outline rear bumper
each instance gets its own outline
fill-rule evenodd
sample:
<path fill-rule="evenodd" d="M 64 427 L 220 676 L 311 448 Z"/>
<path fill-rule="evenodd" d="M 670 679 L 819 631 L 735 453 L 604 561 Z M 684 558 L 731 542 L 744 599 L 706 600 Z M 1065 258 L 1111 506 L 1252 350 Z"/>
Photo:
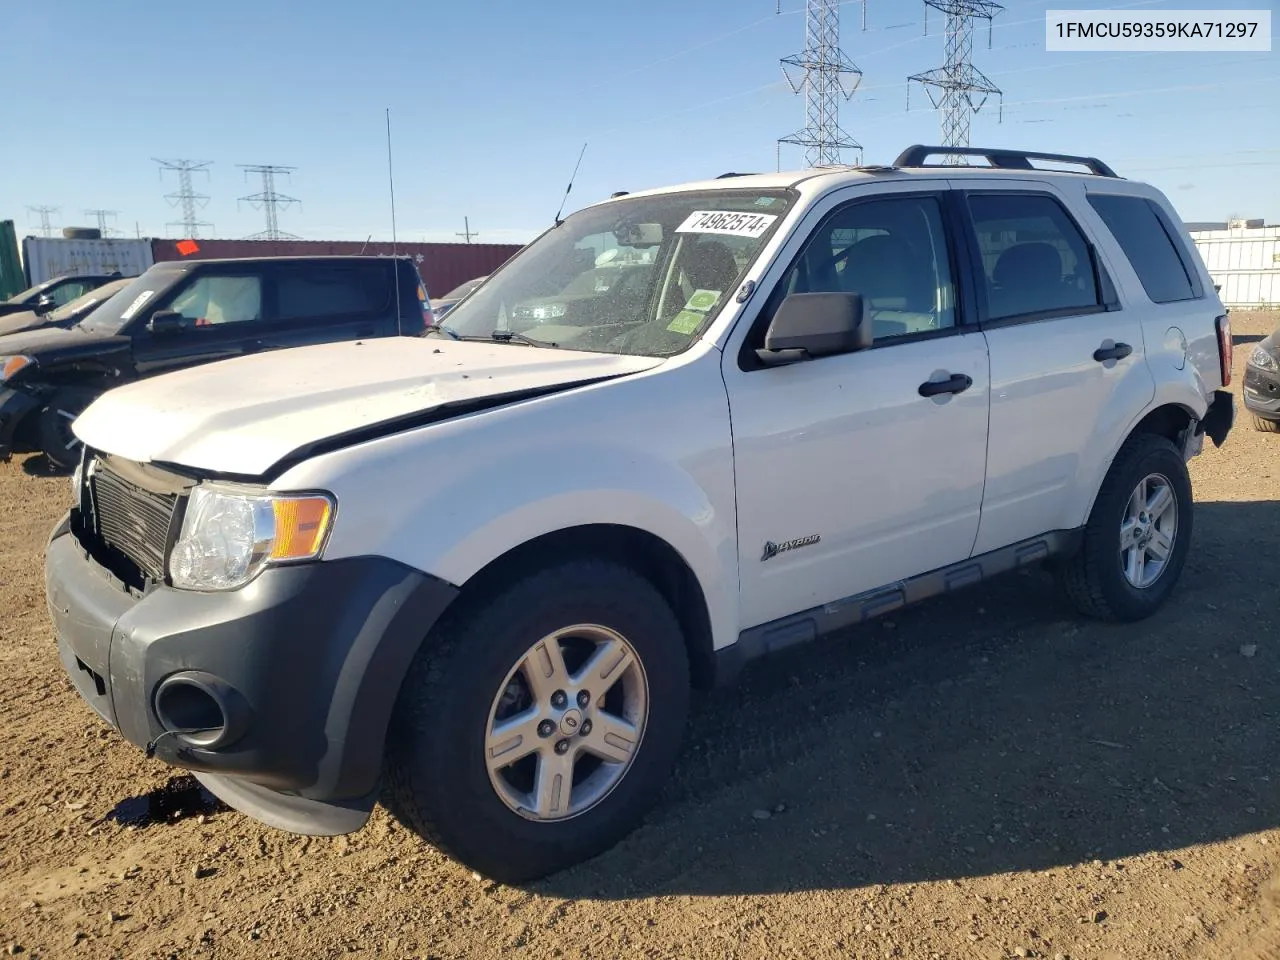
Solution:
<path fill-rule="evenodd" d="M 41 401 L 30 395 L 17 390 L 0 388 L 0 460 L 6 460 L 13 452 L 26 452 L 15 447 L 14 438 L 19 425 L 28 415 L 40 408 Z"/>
<path fill-rule="evenodd" d="M 73 685 L 99 716 L 140 749 L 153 745 L 157 758 L 194 771 L 211 791 L 235 808 L 273 826 L 299 833 L 345 833 L 362 827 L 377 797 L 387 724 L 404 675 L 424 636 L 458 591 L 450 585 L 383 557 L 355 558 L 269 569 L 241 590 L 206 594 L 157 586 L 140 596 L 127 590 L 83 550 L 65 519 L 53 533 L 45 556 L 47 599 L 62 662 Z M 171 731 L 194 727 L 214 727 L 208 734 L 180 734 Z"/>

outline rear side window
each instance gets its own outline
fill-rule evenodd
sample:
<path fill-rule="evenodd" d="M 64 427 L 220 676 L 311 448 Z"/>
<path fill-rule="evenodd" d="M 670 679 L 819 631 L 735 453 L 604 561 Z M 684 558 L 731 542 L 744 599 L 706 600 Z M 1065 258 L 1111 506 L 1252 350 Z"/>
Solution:
<path fill-rule="evenodd" d="M 1192 274 L 1177 248 L 1154 204 L 1145 198 L 1128 196 L 1095 194 L 1089 196 L 1089 201 L 1116 239 L 1135 271 L 1149 299 L 1156 303 L 1168 303 L 1196 298 L 1197 293 L 1192 281 Z"/>
<path fill-rule="evenodd" d="M 983 194 L 970 194 L 968 205 L 979 248 L 985 283 L 988 321 L 1046 314 L 1068 315 L 1072 312 L 1086 313 L 1101 309 L 1091 250 L 1080 229 L 1054 197 L 1037 194 L 1003 193 Z"/>
<path fill-rule="evenodd" d="M 377 313 L 387 308 L 390 292 L 390 268 L 380 263 L 353 265 L 322 265 L 280 266 L 277 271 L 277 317 L 283 320 L 293 320 Z"/>

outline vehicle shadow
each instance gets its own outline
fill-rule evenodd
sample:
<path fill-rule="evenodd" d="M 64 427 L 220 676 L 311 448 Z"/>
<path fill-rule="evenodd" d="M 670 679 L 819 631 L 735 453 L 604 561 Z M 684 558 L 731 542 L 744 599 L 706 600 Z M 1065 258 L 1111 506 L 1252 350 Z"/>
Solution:
<path fill-rule="evenodd" d="M 22 462 L 22 470 L 28 475 L 38 477 L 70 477 L 71 471 L 55 466 L 43 453 L 30 456 Z"/>
<path fill-rule="evenodd" d="M 1273 706 L 1280 700 L 1280 645 L 1275 645 L 1280 560 L 1270 548 L 1280 527 L 1280 501 L 1198 503 L 1191 556 L 1174 596 L 1159 614 L 1139 624 L 1109 625 L 1077 617 L 1046 573 L 1017 574 L 749 666 L 739 686 L 705 696 L 692 717 L 682 760 L 663 801 L 645 825 L 608 853 L 532 886 L 557 897 L 609 899 L 679 894 L 757 894 L 969 877 L 1046 868 L 1095 859 L 1107 861 L 1231 838 L 1280 824 L 1280 735 Z"/>
<path fill-rule="evenodd" d="M 1233 346 L 1248 345 L 1255 344 L 1266 338 L 1267 334 L 1233 334 L 1232 339 Z"/>

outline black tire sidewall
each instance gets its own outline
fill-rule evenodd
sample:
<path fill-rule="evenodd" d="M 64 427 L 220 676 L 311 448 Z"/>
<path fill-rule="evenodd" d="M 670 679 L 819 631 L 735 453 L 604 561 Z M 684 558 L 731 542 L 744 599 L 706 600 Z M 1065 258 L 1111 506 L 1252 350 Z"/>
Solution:
<path fill-rule="evenodd" d="M 636 825 L 657 798 L 678 754 L 689 707 L 689 666 L 678 623 L 660 594 L 648 582 L 622 567 L 606 564 L 575 564 L 533 575 L 456 625 L 454 642 L 441 660 L 417 665 L 431 676 L 426 690 L 402 692 L 396 754 L 446 849 L 464 863 L 498 880 L 530 879 L 590 857 L 613 845 Z M 593 808 L 569 820 L 533 822 L 508 809 L 491 785 L 484 761 L 484 743 L 492 702 L 509 671 L 538 639 L 574 623 L 594 623 L 611 628 L 627 639 L 638 655 L 648 682 L 649 714 L 643 737 L 631 767 L 614 789 Z M 519 618 L 503 618 L 502 610 L 520 610 Z M 433 652 L 429 644 L 419 656 L 431 661 Z M 453 785 L 448 791 L 435 788 L 442 781 Z"/>
<path fill-rule="evenodd" d="M 39 436 L 41 450 L 52 465 L 62 469 L 72 469 L 79 460 L 78 447 L 73 454 L 65 449 L 65 438 L 62 434 L 63 422 L 67 423 L 66 429 L 70 430 L 70 422 L 59 415 L 58 410 L 74 411 L 77 416 L 96 399 L 97 393 L 86 388 L 63 388 L 55 393 L 40 413 Z"/>
<path fill-rule="evenodd" d="M 1119 457 L 1090 517 L 1087 533 L 1099 576 L 1098 585 L 1112 609 L 1121 620 L 1136 620 L 1150 615 L 1162 606 L 1176 586 L 1188 556 L 1193 530 L 1194 503 L 1190 479 L 1185 463 L 1172 443 L 1162 438 L 1150 436 L 1143 438 Z M 1125 577 L 1119 545 L 1119 533 L 1128 501 L 1139 481 L 1150 474 L 1159 474 L 1168 479 L 1175 494 L 1178 513 L 1174 544 L 1168 565 L 1157 581 L 1148 588 L 1134 588 Z"/>

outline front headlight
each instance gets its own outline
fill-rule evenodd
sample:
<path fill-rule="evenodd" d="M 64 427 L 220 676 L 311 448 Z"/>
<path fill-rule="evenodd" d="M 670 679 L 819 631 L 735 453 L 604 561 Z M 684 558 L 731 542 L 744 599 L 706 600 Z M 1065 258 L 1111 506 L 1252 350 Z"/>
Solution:
<path fill-rule="evenodd" d="M 0 355 L 0 382 L 8 381 L 24 368 L 37 362 L 34 357 L 23 355 Z"/>
<path fill-rule="evenodd" d="M 1254 349 L 1249 359 L 1249 364 L 1263 370 L 1275 371 L 1280 367 L 1275 358 L 1270 355 L 1261 345 L 1257 345 Z"/>
<path fill-rule="evenodd" d="M 267 565 L 317 559 L 322 552 L 334 515 L 334 500 L 326 494 L 279 494 L 208 485 L 196 486 L 190 496 L 180 534 L 172 550 L 169 565 L 170 578 L 174 587 L 196 590 L 232 590 L 249 583 Z"/>

